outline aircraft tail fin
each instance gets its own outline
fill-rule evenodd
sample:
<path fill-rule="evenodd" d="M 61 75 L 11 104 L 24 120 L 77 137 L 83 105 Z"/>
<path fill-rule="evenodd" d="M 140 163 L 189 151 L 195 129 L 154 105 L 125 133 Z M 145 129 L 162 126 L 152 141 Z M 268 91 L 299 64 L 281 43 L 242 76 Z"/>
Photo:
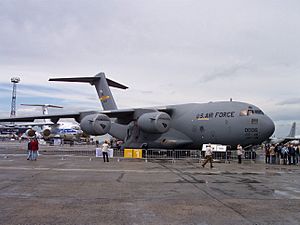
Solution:
<path fill-rule="evenodd" d="M 296 122 L 293 122 L 290 132 L 288 136 L 289 137 L 295 137 L 296 131 Z"/>
<path fill-rule="evenodd" d="M 106 78 L 104 73 L 102 72 L 100 73 L 99 73 L 93 77 L 84 77 L 64 78 L 55 78 L 49 79 L 49 81 L 53 81 L 72 82 L 78 82 L 89 83 L 94 86 L 95 86 L 98 96 L 101 102 L 102 106 L 104 110 L 116 110 L 117 106 L 114 99 L 110 89 L 109 86 L 122 89 L 127 89 L 128 87 L 112 80 Z"/>

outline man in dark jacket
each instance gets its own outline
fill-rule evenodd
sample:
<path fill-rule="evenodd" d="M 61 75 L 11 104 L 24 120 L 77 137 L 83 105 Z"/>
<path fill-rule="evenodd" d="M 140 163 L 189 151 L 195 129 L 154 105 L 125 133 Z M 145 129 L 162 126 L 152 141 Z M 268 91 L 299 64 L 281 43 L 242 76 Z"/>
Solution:
<path fill-rule="evenodd" d="M 300 153 L 299 145 L 296 147 L 295 153 L 296 163 L 298 166 Z"/>
<path fill-rule="evenodd" d="M 295 166 L 295 150 L 294 146 L 290 145 L 289 148 L 289 165 L 294 164 Z"/>

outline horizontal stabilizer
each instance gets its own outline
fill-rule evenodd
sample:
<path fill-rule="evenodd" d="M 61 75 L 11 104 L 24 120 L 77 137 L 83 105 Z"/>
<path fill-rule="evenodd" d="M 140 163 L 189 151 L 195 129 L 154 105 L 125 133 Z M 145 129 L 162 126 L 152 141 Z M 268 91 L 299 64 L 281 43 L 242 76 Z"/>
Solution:
<path fill-rule="evenodd" d="M 37 106 L 41 107 L 56 108 L 62 108 L 64 107 L 55 105 L 47 104 L 21 104 L 19 105 L 26 106 Z"/>
<path fill-rule="evenodd" d="M 64 78 L 50 78 L 49 81 L 54 81 L 71 82 L 75 82 L 90 83 L 91 85 L 95 85 L 96 81 L 100 80 L 103 73 L 100 73 L 93 77 L 82 77 Z M 123 89 L 127 89 L 128 87 L 119 83 L 114 81 L 107 78 L 106 78 L 108 85 L 112 87 Z"/>

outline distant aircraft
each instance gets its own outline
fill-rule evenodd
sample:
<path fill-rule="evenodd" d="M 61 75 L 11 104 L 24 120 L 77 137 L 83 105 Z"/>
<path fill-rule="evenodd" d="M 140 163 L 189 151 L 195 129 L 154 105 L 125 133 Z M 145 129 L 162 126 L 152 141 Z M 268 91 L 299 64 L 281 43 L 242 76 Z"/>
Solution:
<path fill-rule="evenodd" d="M 289 133 L 286 137 L 276 138 L 270 138 L 269 143 L 272 144 L 277 144 L 290 142 L 299 143 L 300 138 L 298 137 L 296 137 L 296 122 L 293 122 L 291 129 Z"/>
<path fill-rule="evenodd" d="M 49 130 L 51 129 L 50 126 L 55 124 L 48 119 L 43 119 L 43 121 L 34 123 L 26 124 L 20 124 L 22 125 L 29 126 L 31 127 L 27 129 L 23 136 L 27 137 L 31 137 L 35 136 L 44 137 L 44 136 L 43 132 L 45 131 L 46 136 L 50 135 L 51 131 Z M 48 104 L 21 104 L 22 106 L 26 106 L 41 107 L 42 109 L 42 114 L 44 115 L 48 115 L 48 108 L 62 108 L 64 107 Z"/>
<path fill-rule="evenodd" d="M 0 125 L 0 138 L 16 138 L 22 135 L 27 129 L 26 127 L 11 127 L 3 125 Z"/>
<path fill-rule="evenodd" d="M 104 111 L 86 111 L 73 113 L 7 118 L 0 119 L 0 122 L 23 121 L 33 121 L 36 119 L 44 119 L 49 118 L 52 122 L 57 123 L 60 118 L 73 118 L 79 123 L 82 130 L 89 135 L 100 135 L 109 134 L 119 139 L 124 141 L 124 147 L 133 148 L 141 148 L 186 149 L 200 149 L 204 143 L 211 143 L 235 146 L 238 144 L 245 146 L 259 144 L 270 137 L 273 133 L 275 128 L 273 121 L 256 106 L 251 104 L 241 102 L 229 101 L 202 103 L 196 103 L 176 105 L 171 105 L 159 107 L 128 109 L 118 109 L 111 92 L 109 86 L 124 89 L 128 88 L 126 86 L 106 78 L 104 73 L 100 73 L 93 77 L 57 78 L 48 81 L 79 82 L 89 83 L 95 86 Z"/>
<path fill-rule="evenodd" d="M 35 127 L 37 128 L 49 125 L 53 125 L 53 122 L 44 120 L 43 122 L 35 122 L 17 123 L 1 124 L 0 127 L 0 137 L 4 138 L 6 137 L 7 138 L 26 137 L 30 137 L 35 135 L 35 131 L 32 129 L 30 128 Z M 27 105 L 25 104 L 20 104 L 23 105 Z"/>
<path fill-rule="evenodd" d="M 52 121 L 48 119 L 44 119 L 44 121 L 40 123 L 37 123 L 34 127 L 27 130 L 25 134 L 30 137 L 32 137 L 36 135 L 41 137 L 45 139 L 48 139 L 56 137 L 57 138 L 61 138 L 65 140 L 74 140 L 78 138 L 83 133 L 80 128 L 79 125 L 69 122 L 60 123 L 56 123 L 50 122 Z M 51 108 L 58 108 L 60 109 L 64 107 L 55 105 L 47 104 L 20 104 L 23 106 L 35 106 L 42 107 L 43 116 L 44 115 L 48 115 L 49 113 L 48 109 Z"/>

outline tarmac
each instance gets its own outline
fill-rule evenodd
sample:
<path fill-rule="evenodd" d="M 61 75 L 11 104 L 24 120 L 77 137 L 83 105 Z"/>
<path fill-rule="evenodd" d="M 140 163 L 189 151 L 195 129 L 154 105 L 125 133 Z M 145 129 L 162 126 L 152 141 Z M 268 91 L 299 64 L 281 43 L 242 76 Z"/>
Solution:
<path fill-rule="evenodd" d="M 4 154 L 0 153 L 0 224 L 11 225 L 62 224 L 66 225 L 70 224 L 133 224 L 188 224 L 203 225 L 218 224 L 222 225 L 243 224 L 269 224 L 276 225 L 300 223 L 300 166 L 267 165 L 259 163 L 215 163 L 213 168 L 202 168 L 200 164 L 182 160 L 172 163 L 168 161 L 119 160 L 113 159 L 108 163 L 104 163 L 101 158 L 83 156 L 41 155 L 37 161 L 28 161 L 25 154 Z"/>

